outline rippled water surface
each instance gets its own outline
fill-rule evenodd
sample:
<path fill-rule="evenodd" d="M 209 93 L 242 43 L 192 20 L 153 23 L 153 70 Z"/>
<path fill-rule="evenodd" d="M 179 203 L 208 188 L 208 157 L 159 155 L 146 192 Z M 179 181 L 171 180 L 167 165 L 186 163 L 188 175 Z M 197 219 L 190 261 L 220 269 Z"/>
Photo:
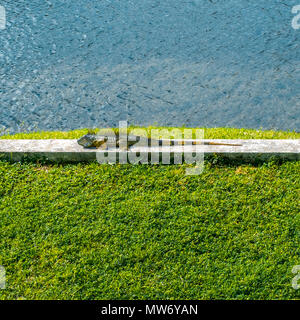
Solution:
<path fill-rule="evenodd" d="M 53 0 L 9 1 L 0 0 L 0 4 L 6 9 L 6 30 L 0 30 L 0 126 L 12 131 L 46 129 L 64 130 L 84 127 L 115 126 L 121 120 L 128 120 L 130 124 L 143 125 L 156 124 L 174 126 L 178 125 L 214 127 L 219 126 L 289 129 L 300 131 L 300 67 L 300 30 L 294 30 L 291 26 L 293 15 L 291 9 L 300 1 L 258 0 L 121 0 L 69 0 L 63 1 Z"/>

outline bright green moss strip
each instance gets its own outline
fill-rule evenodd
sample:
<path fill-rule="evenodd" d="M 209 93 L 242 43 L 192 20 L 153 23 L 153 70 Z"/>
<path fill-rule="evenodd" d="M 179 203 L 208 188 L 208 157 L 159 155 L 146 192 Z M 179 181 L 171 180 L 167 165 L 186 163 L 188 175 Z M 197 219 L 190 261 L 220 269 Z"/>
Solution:
<path fill-rule="evenodd" d="M 89 164 L 44 166 L 37 164 L 12 164 L 0 161 L 0 265 L 6 266 L 7 278 L 7 289 L 0 291 L 0 297 L 4 299 L 212 299 L 298 299 L 300 292 L 292 288 L 291 281 L 294 276 L 291 272 L 293 265 L 300 265 L 299 243 L 300 231 L 299 202 L 300 184 L 299 180 L 300 162 L 286 162 L 282 164 L 267 163 L 262 165 L 225 165 L 207 163 L 204 173 L 199 176 L 184 176 L 186 166 L 107 165 Z"/>
<path fill-rule="evenodd" d="M 205 138 L 210 139 L 300 139 L 300 133 L 293 131 L 289 132 L 281 131 L 263 130 L 245 129 L 223 128 L 205 128 Z M 0 139 L 76 139 L 82 136 L 88 132 L 88 129 L 81 129 L 67 132 L 56 131 L 58 132 L 45 132 L 25 133 L 21 133 L 13 135 L 2 135 Z M 132 127 L 129 129 L 138 131 L 140 129 L 145 129 L 149 133 L 151 129 L 163 129 L 166 127 L 150 127 L 144 128 Z M 185 128 L 179 128 L 183 130 Z"/>

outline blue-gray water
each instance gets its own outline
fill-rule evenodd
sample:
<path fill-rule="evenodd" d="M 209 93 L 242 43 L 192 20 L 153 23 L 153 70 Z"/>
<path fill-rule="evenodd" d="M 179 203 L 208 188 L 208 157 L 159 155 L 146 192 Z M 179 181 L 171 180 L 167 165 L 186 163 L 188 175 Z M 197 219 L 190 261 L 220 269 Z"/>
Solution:
<path fill-rule="evenodd" d="M 300 2 L 296 0 L 184 0 L 68 0 L 64 1 L 50 0 L 0 0 L 0 4 L 6 8 L 7 28 L 0 31 L 0 126 L 12 131 L 46 129 L 64 130 L 77 128 L 119 125 L 118 121 L 127 119 L 130 124 L 141 125 L 156 124 L 174 126 L 178 125 L 215 127 L 220 126 L 294 130 L 300 131 L 300 67 L 300 30 L 294 30 L 291 26 L 293 16 L 291 9 Z"/>

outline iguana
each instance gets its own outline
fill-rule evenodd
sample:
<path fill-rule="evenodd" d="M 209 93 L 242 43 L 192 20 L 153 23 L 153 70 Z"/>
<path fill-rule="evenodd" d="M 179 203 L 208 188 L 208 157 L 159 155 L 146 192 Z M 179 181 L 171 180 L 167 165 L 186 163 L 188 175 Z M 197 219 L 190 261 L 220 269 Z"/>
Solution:
<path fill-rule="evenodd" d="M 110 147 L 116 147 L 121 149 L 128 150 L 130 147 L 139 142 L 142 142 L 142 145 L 147 146 L 151 146 L 152 144 L 156 146 L 168 145 L 172 146 L 179 145 L 209 145 L 232 146 L 243 146 L 240 144 L 223 143 L 211 142 L 205 142 L 200 140 L 188 141 L 184 140 L 166 139 L 154 139 L 141 136 L 131 135 L 119 135 L 118 133 L 114 135 L 104 135 L 92 134 L 90 133 L 85 135 L 78 140 L 77 143 L 85 148 L 94 148 L 106 150 Z"/>

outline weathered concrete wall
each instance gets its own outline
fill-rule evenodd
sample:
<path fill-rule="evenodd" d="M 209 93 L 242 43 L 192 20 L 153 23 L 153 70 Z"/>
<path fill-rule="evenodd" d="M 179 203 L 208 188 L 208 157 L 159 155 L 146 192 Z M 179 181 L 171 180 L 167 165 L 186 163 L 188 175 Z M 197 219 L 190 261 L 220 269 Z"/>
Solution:
<path fill-rule="evenodd" d="M 300 107 L 299 103 L 300 71 L 299 31 L 290 27 L 293 16 L 291 9 L 300 2 L 296 0 L 250 0 L 147 0 L 131 1 L 105 0 L 101 1 L 89 0 L 50 0 L 13 1 L 0 0 L 0 4 L 7 9 L 7 28 L 0 31 L 0 126 L 14 130 L 57 129 L 64 130 L 82 127 L 115 126 L 119 120 L 128 120 L 132 124 L 146 125 L 156 123 L 166 125 L 256 127 L 300 130 Z"/>
<path fill-rule="evenodd" d="M 124 160 L 131 153 L 135 153 L 142 154 L 146 162 L 151 159 L 152 154 L 158 160 L 157 155 L 161 157 L 163 153 L 166 154 L 172 154 L 171 158 L 182 156 L 190 156 L 193 152 L 202 153 L 206 156 L 218 155 L 228 159 L 237 160 L 255 161 L 260 160 L 267 160 L 272 158 L 276 158 L 290 160 L 300 160 L 300 140 L 253 140 L 227 140 L 221 139 L 203 141 L 212 141 L 222 143 L 240 144 L 242 146 L 200 145 L 195 148 L 195 146 L 149 147 L 140 147 L 134 146 L 127 151 L 116 149 L 111 149 L 106 151 L 95 149 L 86 149 L 77 144 L 77 140 L 67 140 L 62 139 L 56 140 L 52 139 L 46 140 L 3 140 L 0 140 L 0 159 L 15 161 L 29 160 L 33 161 L 42 160 L 46 160 L 56 162 L 69 162 L 96 161 L 97 155 L 107 153 L 117 154 L 116 158 L 110 157 L 114 159 L 118 159 L 120 155 Z"/>

